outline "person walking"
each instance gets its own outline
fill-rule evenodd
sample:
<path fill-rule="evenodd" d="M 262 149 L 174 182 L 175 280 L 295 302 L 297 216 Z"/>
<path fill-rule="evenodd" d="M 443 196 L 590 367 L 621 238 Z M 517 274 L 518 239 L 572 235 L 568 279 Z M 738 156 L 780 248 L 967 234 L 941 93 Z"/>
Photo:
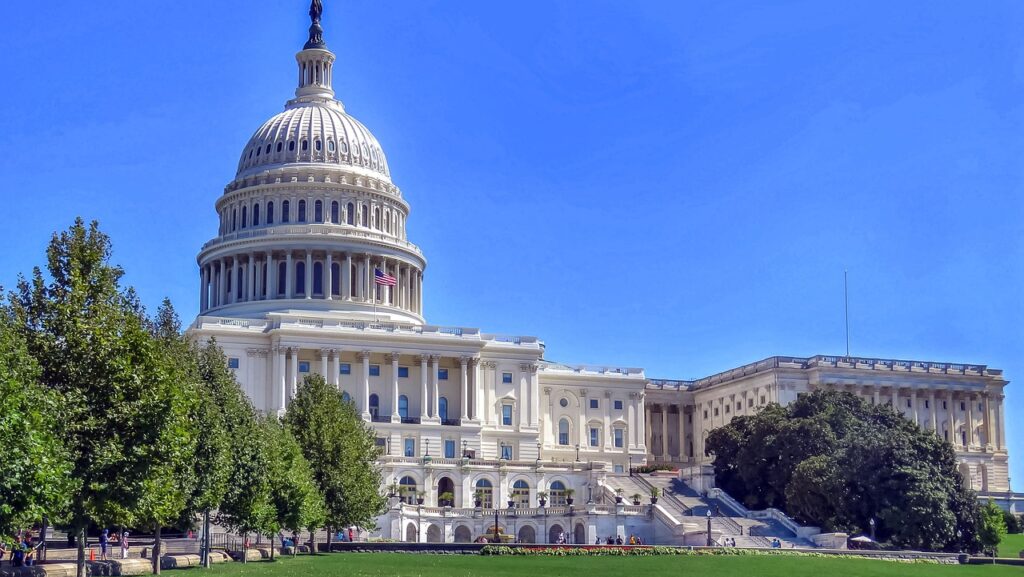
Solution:
<path fill-rule="evenodd" d="M 123 531 L 120 537 L 121 559 L 128 559 L 129 544 L 128 540 L 129 532 L 127 531 Z"/>
<path fill-rule="evenodd" d="M 109 531 L 107 528 L 104 528 L 101 533 L 99 537 L 100 553 L 100 560 L 104 561 L 108 560 Z"/>

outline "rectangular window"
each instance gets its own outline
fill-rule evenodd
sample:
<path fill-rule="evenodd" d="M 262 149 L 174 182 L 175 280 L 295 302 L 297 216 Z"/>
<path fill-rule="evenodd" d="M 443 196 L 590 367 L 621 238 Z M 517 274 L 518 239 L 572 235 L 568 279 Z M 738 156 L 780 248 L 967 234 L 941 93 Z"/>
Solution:
<path fill-rule="evenodd" d="M 501 459 L 508 460 L 513 460 L 513 449 L 511 445 L 505 444 L 501 446 Z"/>
<path fill-rule="evenodd" d="M 375 446 L 383 452 L 385 452 L 387 448 L 387 439 L 384 437 L 375 437 Z"/>
<path fill-rule="evenodd" d="M 930 408 L 930 400 L 925 400 L 924 405 L 925 403 L 925 408 L 928 409 Z"/>
<path fill-rule="evenodd" d="M 615 400 L 613 405 L 615 410 L 622 410 L 623 408 L 623 401 L 619 400 Z"/>
<path fill-rule="evenodd" d="M 719 416 L 719 409 L 720 408 L 716 407 L 714 409 L 714 416 Z"/>
<path fill-rule="evenodd" d="M 742 409 L 742 403 L 738 401 L 736 404 L 736 410 L 738 411 Z"/>
<path fill-rule="evenodd" d="M 404 441 L 404 457 L 415 457 L 415 439 L 411 438 L 406 438 Z"/>
<path fill-rule="evenodd" d="M 505 384 L 511 384 L 513 381 L 513 374 L 510 372 L 503 372 L 502 375 L 502 383 Z"/>
<path fill-rule="evenodd" d="M 760 398 L 760 404 L 763 405 L 765 404 L 765 397 L 762 395 Z"/>
<path fill-rule="evenodd" d="M 444 442 L 444 457 L 450 459 L 455 458 L 456 448 L 456 441 L 451 439 L 446 439 Z"/>
<path fill-rule="evenodd" d="M 688 413 L 686 416 L 687 418 L 687 422 L 688 424 L 692 424 L 692 413 Z"/>
<path fill-rule="evenodd" d="M 754 403 L 754 399 L 753 398 L 749 398 L 751 399 L 748 399 L 748 407 L 753 407 Z"/>
<path fill-rule="evenodd" d="M 239 360 L 239 358 L 237 358 L 231 357 L 233 358 L 228 358 L 228 367 L 231 369 L 238 369 L 240 365 Z"/>
<path fill-rule="evenodd" d="M 339 374 L 344 375 L 351 375 L 351 363 L 341 363 L 339 366 Z"/>
<path fill-rule="evenodd" d="M 599 403 L 598 399 L 590 399 L 589 405 L 591 409 L 598 409 L 599 407 Z"/>
<path fill-rule="evenodd" d="M 298 372 L 303 373 L 309 373 L 310 371 L 310 363 L 308 362 L 300 361 L 299 364 L 298 368 Z"/>
<path fill-rule="evenodd" d="M 728 414 L 730 413 L 731 405 L 725 405 L 724 410 L 725 408 L 725 413 Z"/>
<path fill-rule="evenodd" d="M 907 399 L 906 404 L 907 408 L 912 408 L 912 403 L 911 399 Z"/>
<path fill-rule="evenodd" d="M 961 402 L 960 405 L 960 409 L 961 411 L 965 411 L 966 410 L 965 406 L 965 402 Z"/>
<path fill-rule="evenodd" d="M 706 419 L 708 418 L 708 411 L 705 409 L 703 412 L 703 418 Z"/>
<path fill-rule="evenodd" d="M 943 401 L 942 404 L 942 406 L 943 410 L 947 410 L 947 401 Z"/>
<path fill-rule="evenodd" d="M 615 428 L 613 434 L 614 446 L 617 448 L 623 448 L 624 438 L 624 430 L 621 428 Z"/>
<path fill-rule="evenodd" d="M 620 464 L 615 464 L 612 470 L 616 473 L 624 473 L 624 466 Z"/>
<path fill-rule="evenodd" d="M 439 368 L 438 371 L 438 380 L 448 380 L 448 369 L 446 368 Z"/>
<path fill-rule="evenodd" d="M 502 424 L 508 426 L 512 425 L 512 411 L 513 407 L 509 404 L 503 404 L 502 407 Z"/>
<path fill-rule="evenodd" d="M 398 366 L 398 377 L 401 378 L 408 378 L 409 374 L 409 368 L 400 366 L 399 368 Z"/>
<path fill-rule="evenodd" d="M 600 443 L 600 430 L 592 426 L 589 431 L 590 437 L 590 447 L 598 447 Z"/>
<path fill-rule="evenodd" d="M 369 376 L 380 376 L 380 365 L 370 365 L 369 368 Z"/>

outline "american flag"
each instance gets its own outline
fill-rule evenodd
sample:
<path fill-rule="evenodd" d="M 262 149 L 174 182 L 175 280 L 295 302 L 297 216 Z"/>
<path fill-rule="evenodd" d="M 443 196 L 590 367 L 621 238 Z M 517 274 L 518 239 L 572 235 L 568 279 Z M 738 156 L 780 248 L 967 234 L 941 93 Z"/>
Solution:
<path fill-rule="evenodd" d="M 375 275 L 374 280 L 376 285 L 392 286 L 396 286 L 398 280 L 393 276 L 389 275 L 379 269 L 375 269 Z"/>

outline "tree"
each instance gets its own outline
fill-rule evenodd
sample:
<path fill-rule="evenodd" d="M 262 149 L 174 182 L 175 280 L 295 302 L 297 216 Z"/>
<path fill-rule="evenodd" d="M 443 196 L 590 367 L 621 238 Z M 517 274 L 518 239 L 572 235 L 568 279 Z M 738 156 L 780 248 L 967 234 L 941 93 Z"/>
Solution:
<path fill-rule="evenodd" d="M 181 391 L 162 361 L 160 349 L 147 331 L 148 324 L 134 291 L 121 287 L 122 268 L 110 264 L 111 242 L 94 221 L 87 227 L 80 218 L 66 231 L 54 235 L 47 250 L 47 279 L 37 266 L 29 279 L 21 278 L 11 307 L 29 351 L 40 367 L 40 383 L 58 396 L 57 428 L 70 457 L 72 484 L 66 518 L 78 537 L 78 577 L 85 574 L 84 531 L 91 524 L 127 524 L 162 517 L 181 502 L 176 490 L 167 481 L 167 463 L 175 463 L 187 446 L 187 427 L 182 426 L 183 406 Z"/>
<path fill-rule="evenodd" d="M 801 397 L 789 406 L 770 405 L 755 415 L 735 417 L 730 424 L 710 432 L 706 445 L 709 454 L 713 454 L 718 485 L 752 508 L 776 507 L 784 510 L 799 521 L 836 531 L 865 532 L 874 518 L 878 537 L 899 546 L 923 549 L 976 550 L 979 545 L 977 534 L 978 505 L 973 493 L 964 487 L 952 447 L 933 433 L 922 429 L 887 406 L 874 406 L 849 393 L 817 391 Z"/>
<path fill-rule="evenodd" d="M 27 525 L 53 515 L 63 508 L 71 484 L 69 476 L 70 464 L 63 446 L 56 434 L 57 395 L 37 385 L 39 370 L 34 360 L 29 354 L 23 337 L 17 330 L 12 312 L 0 294 L 0 408 L 0 445 L 7 457 L 0 459 L 0 535 L 11 535 Z"/>
<path fill-rule="evenodd" d="M 1021 533 L 1021 523 L 1020 518 L 1009 511 L 1003 510 L 1004 521 L 1006 528 L 1006 534 L 1016 534 Z"/>
<path fill-rule="evenodd" d="M 344 401 L 340 392 L 327 384 L 322 376 L 314 374 L 306 377 L 289 407 L 283 421 L 296 440 L 313 469 L 313 477 L 324 499 L 326 510 L 325 518 L 329 537 L 332 529 L 350 526 L 373 527 L 376 517 L 385 511 L 386 499 L 380 492 L 381 476 L 377 463 L 379 452 L 372 429 L 363 421 L 352 404 Z"/>
<path fill-rule="evenodd" d="M 1007 530 L 1002 509 L 997 506 L 992 500 L 988 500 L 985 505 L 981 507 L 981 520 L 979 528 L 979 538 L 984 546 L 994 551 L 998 546 Z"/>
<path fill-rule="evenodd" d="M 313 471 L 294 437 L 275 415 L 261 418 L 261 426 L 264 433 L 270 467 L 271 502 L 274 508 L 273 533 L 280 529 L 297 532 L 304 528 L 317 527 L 322 524 L 326 513 L 323 498 L 313 478 Z"/>

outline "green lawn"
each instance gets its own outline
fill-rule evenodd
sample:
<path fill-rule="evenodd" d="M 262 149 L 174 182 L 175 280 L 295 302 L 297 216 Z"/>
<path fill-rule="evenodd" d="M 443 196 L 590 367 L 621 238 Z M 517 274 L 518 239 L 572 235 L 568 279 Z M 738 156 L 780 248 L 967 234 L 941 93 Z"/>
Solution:
<path fill-rule="evenodd" d="M 1021 550 L 1024 550 L 1024 534 L 1004 535 L 999 547 L 999 556 L 1017 558 Z"/>
<path fill-rule="evenodd" d="M 644 577 L 678 576 L 711 577 L 840 577 L 845 576 L 868 577 L 985 577 L 1024 577 L 1024 568 L 1004 566 L 941 566 L 930 564 L 908 564 L 871 560 L 801 557 L 738 556 L 698 557 L 488 557 L 481 556 L 368 553 L 339 553 L 330 555 L 306 556 L 274 562 L 234 563 L 215 566 L 209 573 L 215 575 L 330 577 L 375 577 L 390 576 L 413 577 L 554 577 L 558 576 L 625 577 L 640 575 Z"/>

